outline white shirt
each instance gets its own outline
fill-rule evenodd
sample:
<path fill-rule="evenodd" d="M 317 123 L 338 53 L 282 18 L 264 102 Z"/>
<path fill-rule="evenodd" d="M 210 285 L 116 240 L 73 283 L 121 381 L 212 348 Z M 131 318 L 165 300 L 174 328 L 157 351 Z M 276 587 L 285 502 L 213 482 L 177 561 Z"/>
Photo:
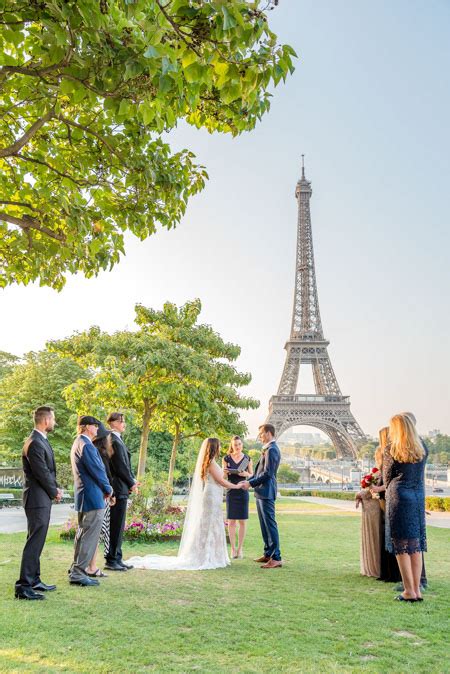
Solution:
<path fill-rule="evenodd" d="M 46 439 L 47 439 L 47 434 L 44 432 L 36 428 L 34 428 L 35 431 L 39 433 Z"/>
<path fill-rule="evenodd" d="M 111 430 L 112 433 L 116 435 L 119 439 L 121 439 L 121 435 L 120 432 L 119 432 L 115 430 Z"/>

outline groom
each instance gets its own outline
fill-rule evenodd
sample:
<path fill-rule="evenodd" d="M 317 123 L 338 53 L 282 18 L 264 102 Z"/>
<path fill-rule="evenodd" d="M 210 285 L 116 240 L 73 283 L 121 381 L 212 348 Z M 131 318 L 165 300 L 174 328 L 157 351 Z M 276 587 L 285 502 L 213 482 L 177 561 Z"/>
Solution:
<path fill-rule="evenodd" d="M 263 563 L 261 568 L 269 569 L 281 567 L 282 563 L 279 545 L 279 538 L 277 525 L 275 517 L 275 501 L 277 493 L 277 487 L 276 476 L 281 456 L 280 451 L 275 441 L 275 427 L 270 424 L 263 424 L 259 429 L 259 437 L 263 445 L 263 451 L 260 459 L 256 466 L 254 476 L 247 481 L 241 483 L 242 489 L 254 488 L 255 496 L 262 535 L 264 542 L 264 555 L 254 561 Z"/>

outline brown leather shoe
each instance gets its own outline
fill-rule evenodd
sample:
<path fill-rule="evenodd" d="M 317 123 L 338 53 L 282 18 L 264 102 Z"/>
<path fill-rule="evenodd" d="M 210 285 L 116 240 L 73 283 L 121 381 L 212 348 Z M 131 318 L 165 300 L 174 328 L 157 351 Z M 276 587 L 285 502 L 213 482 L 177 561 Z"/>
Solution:
<path fill-rule="evenodd" d="M 269 561 L 261 566 L 261 568 L 265 568 L 266 569 L 282 567 L 282 562 L 281 560 L 277 560 L 269 559 Z"/>
<path fill-rule="evenodd" d="M 254 559 L 255 562 L 260 563 L 265 563 L 269 561 L 271 559 L 263 555 L 263 556 L 259 557 L 261 558 Z"/>

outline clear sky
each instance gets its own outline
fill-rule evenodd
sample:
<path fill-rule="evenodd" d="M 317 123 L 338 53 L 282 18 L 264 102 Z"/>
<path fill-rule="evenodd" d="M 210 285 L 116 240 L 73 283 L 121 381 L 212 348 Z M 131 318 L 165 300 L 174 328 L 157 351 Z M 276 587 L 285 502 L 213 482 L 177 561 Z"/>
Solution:
<path fill-rule="evenodd" d="M 109 331 L 132 325 L 135 302 L 159 308 L 167 299 L 179 304 L 198 296 L 203 302 L 202 320 L 243 348 L 238 367 L 254 375 L 247 392 L 261 400 L 261 409 L 245 415 L 252 435 L 266 414 L 269 397 L 276 392 L 284 361 L 284 344 L 289 335 L 293 295 L 297 207 L 293 192 L 300 172 L 300 154 L 306 154 L 306 175 L 313 182 L 312 217 L 320 308 L 331 359 L 343 393 L 351 396 L 353 412 L 366 433 L 375 434 L 393 413 L 406 409 L 416 412 L 420 432 L 438 428 L 450 434 L 449 294 L 450 288 L 449 178 L 450 174 L 450 3 L 446 0 L 404 0 L 371 2 L 367 0 L 281 0 L 278 8 L 270 13 L 271 24 L 281 41 L 290 43 L 299 55 L 295 74 L 276 89 L 271 110 L 257 129 L 236 139 L 200 132 L 183 124 L 172 135 L 173 148 L 190 147 L 211 175 L 205 191 L 191 201 L 186 217 L 175 231 L 162 231 L 145 242 L 129 238 L 126 257 L 114 271 L 91 280 L 72 276 L 61 293 L 38 287 L 9 287 L 0 294 L 2 322 L 0 349 L 18 354 L 43 347 L 47 339 L 62 337 L 96 324 Z"/>

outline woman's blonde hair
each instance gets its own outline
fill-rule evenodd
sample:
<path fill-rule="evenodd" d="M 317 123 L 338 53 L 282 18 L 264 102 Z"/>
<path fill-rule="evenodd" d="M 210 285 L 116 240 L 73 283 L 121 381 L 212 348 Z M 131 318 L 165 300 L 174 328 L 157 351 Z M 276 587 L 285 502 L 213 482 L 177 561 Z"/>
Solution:
<path fill-rule="evenodd" d="M 242 441 L 241 442 L 243 446 L 243 441 L 241 437 L 238 435 L 236 435 L 231 438 L 227 454 L 232 454 L 233 452 L 233 442 L 236 440 Z"/>
<path fill-rule="evenodd" d="M 389 428 L 390 448 L 390 453 L 394 460 L 404 463 L 416 463 L 422 460 L 425 454 L 425 451 L 414 424 L 410 416 L 403 413 L 392 417 Z"/>
<path fill-rule="evenodd" d="M 218 456 L 220 448 L 220 441 L 216 438 L 207 438 L 205 447 L 203 460 L 201 468 L 201 476 L 202 480 L 206 479 L 207 472 L 210 465 L 213 460 Z"/>
<path fill-rule="evenodd" d="M 377 467 L 381 468 L 382 464 L 384 451 L 389 442 L 389 427 L 384 427 L 379 430 L 379 445 L 375 451 L 375 462 Z"/>

